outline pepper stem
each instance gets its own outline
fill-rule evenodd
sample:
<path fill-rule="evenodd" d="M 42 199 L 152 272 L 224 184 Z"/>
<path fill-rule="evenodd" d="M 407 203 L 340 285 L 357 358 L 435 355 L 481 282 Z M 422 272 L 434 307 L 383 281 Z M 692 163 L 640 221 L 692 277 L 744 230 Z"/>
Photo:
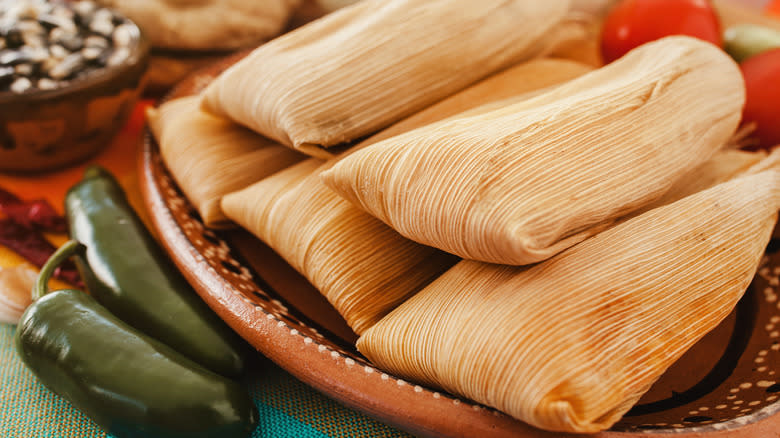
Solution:
<path fill-rule="evenodd" d="M 104 168 L 98 165 L 91 165 L 84 171 L 83 179 L 87 179 L 101 177 L 112 177 L 110 173 Z"/>
<path fill-rule="evenodd" d="M 32 291 L 32 300 L 35 301 L 41 298 L 45 295 L 49 293 L 48 283 L 57 268 L 70 257 L 78 253 L 82 252 L 85 247 L 80 243 L 74 240 L 70 240 L 57 249 L 42 267 Z"/>

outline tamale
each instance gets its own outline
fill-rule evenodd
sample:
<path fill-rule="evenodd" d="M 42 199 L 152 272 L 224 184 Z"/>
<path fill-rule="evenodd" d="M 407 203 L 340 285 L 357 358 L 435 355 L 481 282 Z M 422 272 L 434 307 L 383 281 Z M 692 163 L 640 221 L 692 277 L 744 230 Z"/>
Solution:
<path fill-rule="evenodd" d="M 331 12 L 353 4 L 361 0 L 317 0 L 316 2 L 324 11 Z"/>
<path fill-rule="evenodd" d="M 606 228 L 613 220 L 661 197 L 676 180 L 710 158 L 736 131 L 746 95 L 738 66 L 719 48 L 688 36 L 669 37 L 641 46 L 614 63 L 558 87 L 538 97 L 485 113 L 441 122 L 382 141 L 345 158 L 321 175 L 327 185 L 406 237 L 468 259 L 519 266 L 544 260 Z"/>
<path fill-rule="evenodd" d="M 341 158 L 349 154 L 378 142 L 395 136 L 448 118 L 466 114 L 477 114 L 528 99 L 594 70 L 590 65 L 566 59 L 540 58 L 517 65 L 495 74 L 469 87 L 398 122 L 363 141 L 336 157 Z M 332 164 L 338 160 L 332 160 Z"/>
<path fill-rule="evenodd" d="M 118 10 L 141 26 L 145 35 L 154 47 L 163 49 L 208 50 L 234 49 L 253 46 L 261 41 L 275 36 L 283 30 L 293 12 L 301 2 L 300 0 L 267 0 L 257 1 L 235 0 L 135 0 L 130 1 L 112 0 L 97 0 L 97 2 Z"/>
<path fill-rule="evenodd" d="M 768 157 L 765 151 L 750 151 L 731 149 L 723 149 L 715 154 L 712 158 L 678 180 L 674 184 L 661 198 L 631 213 L 628 217 L 634 217 L 658 207 L 666 205 L 744 174 L 756 173 L 775 167 L 780 168 L 777 163 L 780 158 L 780 150 L 774 152 Z"/>
<path fill-rule="evenodd" d="M 241 191 L 223 198 L 223 208 L 228 216 L 252 232 L 283 256 L 288 263 L 305 276 L 329 301 L 356 333 L 360 334 L 392 309 L 457 262 L 457 258 L 432 248 L 423 246 L 401 237 L 389 227 L 340 198 L 321 184 L 316 173 L 305 178 L 291 189 L 279 191 L 280 180 L 286 172 L 282 172 Z M 295 167 L 316 162 L 313 158 Z"/>
<path fill-rule="evenodd" d="M 264 138 L 248 129 L 200 111 L 198 97 L 186 97 L 166 102 L 158 108 L 147 110 L 147 118 L 152 132 L 158 142 L 163 160 L 183 192 L 199 212 L 206 226 L 213 227 L 227 226 L 229 222 L 221 211 L 220 202 L 223 195 L 244 188 L 273 173 L 305 158 L 305 156 Z"/>
<path fill-rule="evenodd" d="M 222 206 L 228 216 L 264 241 L 313 284 L 345 319 L 355 332 L 360 334 L 395 307 L 457 262 L 457 258 L 405 239 L 381 222 L 338 196 L 322 184 L 318 174 L 333 165 L 336 159 L 325 162 L 312 158 L 266 179 L 244 190 L 224 197 Z M 360 144 L 357 149 L 383 138 L 443 119 L 471 108 L 563 82 L 590 71 L 589 67 L 569 61 L 541 59 L 517 66 L 487 79 L 402 121 Z"/>
<path fill-rule="evenodd" d="M 548 49 L 554 34 L 551 30 L 568 12 L 569 0 L 548 0 L 540 3 L 518 0 L 365 0 L 319 19 L 262 46 L 219 76 L 203 93 L 203 106 L 207 111 L 236 121 L 270 138 L 314 156 L 329 157 L 333 154 L 323 149 L 365 137 L 454 93 L 492 73 L 533 57 Z"/>
<path fill-rule="evenodd" d="M 404 379 L 440 388 L 496 408 L 534 426 L 553 431 L 594 433 L 612 426 L 674 361 L 729 314 L 751 282 L 774 228 L 780 203 L 780 171 L 770 170 L 737 178 L 635 217 L 532 267 L 503 266 L 471 261 L 461 262 L 364 333 L 358 342 L 358 349 L 377 366 Z"/>
<path fill-rule="evenodd" d="M 572 9 L 587 14 L 598 17 L 603 16 L 616 1 L 617 0 L 572 0 Z"/>

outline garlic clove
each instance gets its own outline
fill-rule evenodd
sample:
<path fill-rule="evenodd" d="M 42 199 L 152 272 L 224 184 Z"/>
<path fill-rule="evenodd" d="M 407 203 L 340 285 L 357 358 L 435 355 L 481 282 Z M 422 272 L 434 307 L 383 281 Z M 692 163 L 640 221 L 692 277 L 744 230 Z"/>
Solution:
<path fill-rule="evenodd" d="M 26 266 L 22 265 L 8 268 L 4 267 L 0 268 L 0 322 L 7 323 L 16 324 L 24 311 L 32 301 L 31 296 L 31 291 L 36 280 L 37 272 Z"/>

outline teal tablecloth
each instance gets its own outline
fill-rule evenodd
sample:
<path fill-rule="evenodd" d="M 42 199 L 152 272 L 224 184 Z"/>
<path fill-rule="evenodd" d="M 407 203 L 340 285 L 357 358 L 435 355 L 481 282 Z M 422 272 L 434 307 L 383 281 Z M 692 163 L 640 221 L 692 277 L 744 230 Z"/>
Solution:
<path fill-rule="evenodd" d="M 260 413 L 260 424 L 253 437 L 285 438 L 370 437 L 406 437 L 407 435 L 343 406 L 315 391 L 259 355 L 246 382 Z M 104 437 L 108 436 L 86 417 L 68 403 L 42 386 L 20 361 L 13 346 L 14 326 L 0 323 L 0 438 L 83 438 Z"/>

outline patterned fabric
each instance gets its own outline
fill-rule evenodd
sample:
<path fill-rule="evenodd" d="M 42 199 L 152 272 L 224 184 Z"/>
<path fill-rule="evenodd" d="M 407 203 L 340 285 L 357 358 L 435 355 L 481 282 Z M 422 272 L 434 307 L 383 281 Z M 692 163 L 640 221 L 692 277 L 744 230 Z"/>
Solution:
<path fill-rule="evenodd" d="M 251 438 L 287 438 L 370 437 L 408 437 L 405 433 L 393 429 L 366 416 L 351 410 L 322 395 L 294 378 L 272 363 L 258 355 L 256 362 L 251 366 L 252 372 L 245 382 L 257 405 L 260 415 L 260 425 Z M 63 399 L 46 389 L 24 365 L 16 353 L 13 342 L 15 326 L 0 323 L 0 438 L 100 438 L 108 436 L 88 418 Z"/>
<path fill-rule="evenodd" d="M 323 436 L 343 438 L 350 437 L 369 437 L 384 438 L 405 437 L 410 436 L 355 412 L 335 402 L 295 379 L 268 360 L 264 359 L 260 365 L 255 367 L 265 375 L 250 380 L 247 385 L 259 406 L 263 405 L 284 413 L 293 418 L 298 422 L 310 425 Z"/>

